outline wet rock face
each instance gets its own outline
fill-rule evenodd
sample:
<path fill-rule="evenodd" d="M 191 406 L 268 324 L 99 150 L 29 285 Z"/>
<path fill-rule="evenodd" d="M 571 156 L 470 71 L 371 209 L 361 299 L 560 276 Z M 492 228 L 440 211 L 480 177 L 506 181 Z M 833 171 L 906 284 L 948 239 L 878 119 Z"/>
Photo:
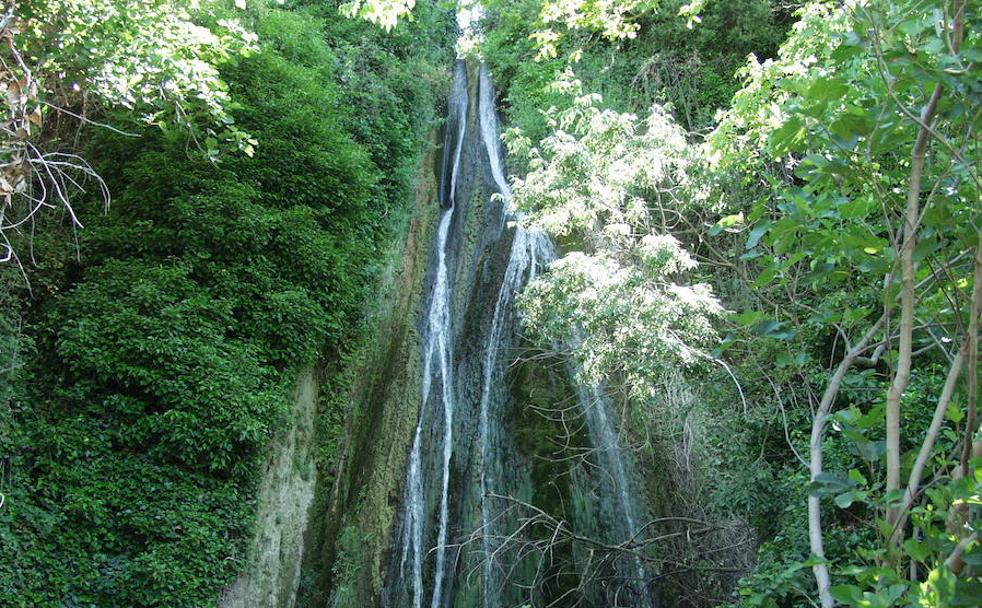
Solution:
<path fill-rule="evenodd" d="M 421 313 L 428 278 L 429 254 L 437 227 L 441 147 L 435 132 L 421 164 L 413 212 L 407 226 L 404 240 L 394 243 L 384 280 L 378 289 L 379 300 L 374 332 L 344 372 L 351 386 L 337 404 L 344 427 L 336 462 L 318 483 L 313 525 L 319 528 L 307 540 L 312 549 L 305 560 L 299 606 L 315 608 L 377 605 L 388 558 L 395 514 L 401 503 L 406 463 L 420 409 L 423 348 L 418 321 Z"/>
<path fill-rule="evenodd" d="M 548 531 L 525 527 L 530 509 L 538 509 L 608 543 L 621 543 L 636 535 L 643 509 L 635 503 L 636 490 L 631 466 L 619 448 L 617 430 L 601 391 L 571 383 L 575 370 L 558 360 L 558 373 L 508 375 L 522 345 L 514 298 L 553 258 L 552 244 L 543 234 L 514 226 L 496 111 L 494 90 L 486 67 L 457 63 L 440 171 L 441 196 L 438 227 L 429 258 L 426 287 L 419 323 L 423 359 L 419 416 L 414 432 L 381 595 L 381 605 L 393 608 L 498 607 L 559 597 L 579 584 L 573 546 L 556 550 L 569 552 L 566 568 L 542 585 L 541 554 L 525 550 Z M 646 575 L 638 559 L 611 559 L 602 572 L 603 584 L 589 585 L 579 595 L 605 606 L 611 589 L 620 604 L 649 608 L 654 604 L 641 581 Z M 594 446 L 587 459 L 569 458 L 576 445 L 552 450 L 555 461 L 547 472 L 541 465 L 543 448 L 528 444 L 531 436 L 546 442 L 563 438 L 569 430 L 541 424 L 546 411 L 570 404 L 581 426 L 577 440 Z M 540 396 L 545 388 L 553 402 L 537 409 L 524 400 Z"/>
<path fill-rule="evenodd" d="M 631 538 L 644 509 L 634 502 L 633 470 L 620 451 L 608 403 L 589 398 L 592 392 L 573 383 L 574 371 L 563 359 L 522 358 L 526 349 L 513 300 L 526 283 L 545 270 L 554 253 L 546 236 L 514 226 L 491 79 L 485 67 L 457 62 L 443 137 L 434 137 L 422 163 L 415 207 L 403 239 L 392 244 L 374 318 L 374 332 L 345 368 L 324 387 L 320 414 L 300 408 L 272 457 L 262 492 L 254 566 L 235 581 L 222 601 L 221 608 L 277 607 L 493 608 L 580 598 L 587 605 L 650 606 L 636 581 L 643 573 L 636 562 L 609 559 L 592 583 L 578 564 L 593 563 L 589 549 L 569 543 L 551 548 L 551 564 L 544 566 L 543 553 L 526 549 L 549 538 L 549 528 L 526 526 L 532 508 L 578 532 L 611 544 Z M 291 474 L 286 462 L 308 462 L 324 448 L 331 452 L 330 466 L 320 466 L 317 480 Z M 329 434 L 312 438 L 313 418 L 323 421 L 326 411 Z M 567 407 L 573 424 L 557 420 L 549 411 Z"/>
<path fill-rule="evenodd" d="M 318 400 L 318 380 L 313 367 L 300 373 L 293 396 L 293 405 L 286 419 L 287 425 L 274 439 L 259 492 L 259 510 L 256 534 L 248 549 L 250 560 L 246 568 L 223 594 L 218 603 L 219 608 L 247 608 L 255 606 L 267 606 L 271 608 L 292 608 L 295 604 L 300 575 L 304 541 L 310 506 L 313 501 L 316 479 L 314 457 L 315 446 L 314 431 Z"/>
<path fill-rule="evenodd" d="M 512 298 L 533 273 L 540 271 L 549 248 L 542 236 L 507 227 L 508 191 L 490 80 L 485 67 L 456 64 L 441 170 L 442 195 L 439 227 L 434 241 L 420 325 L 424 363 L 421 384 L 422 401 L 409 458 L 400 510 L 397 515 L 382 600 L 383 605 L 417 608 L 423 606 L 482 605 L 491 600 L 486 589 L 496 581 L 498 567 L 481 556 L 493 553 L 492 538 L 504 523 L 486 496 L 493 494 L 514 494 L 529 483 L 529 467 L 503 423 L 510 403 L 504 378 L 505 364 L 517 328 Z"/>

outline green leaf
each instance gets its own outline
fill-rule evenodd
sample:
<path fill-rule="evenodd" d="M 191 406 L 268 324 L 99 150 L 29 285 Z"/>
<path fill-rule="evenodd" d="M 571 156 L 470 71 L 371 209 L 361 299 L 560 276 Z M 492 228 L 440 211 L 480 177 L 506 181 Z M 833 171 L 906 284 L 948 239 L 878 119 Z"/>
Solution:
<path fill-rule="evenodd" d="M 842 318 L 846 323 L 854 323 L 867 317 L 872 311 L 872 309 L 864 307 L 859 307 L 855 308 L 848 308 L 843 311 Z"/>
<path fill-rule="evenodd" d="M 849 88 L 845 83 L 840 80 L 832 78 L 823 78 L 815 81 L 808 91 L 808 96 L 818 100 L 827 101 L 839 100 L 849 92 Z"/>
<path fill-rule="evenodd" d="M 764 254 L 758 250 L 752 250 L 744 253 L 738 258 L 741 261 L 749 261 L 760 257 Z"/>
<path fill-rule="evenodd" d="M 941 249 L 941 244 L 935 235 L 930 237 L 921 238 L 914 247 L 913 258 L 915 262 L 923 261 L 925 258 L 932 255 Z"/>
<path fill-rule="evenodd" d="M 754 287 L 764 287 L 770 284 L 778 274 L 779 268 L 775 267 L 769 267 L 760 273 L 753 283 Z"/>
<path fill-rule="evenodd" d="M 863 595 L 861 589 L 854 585 L 834 585 L 830 587 L 829 592 L 833 599 L 839 602 L 850 606 L 855 605 L 862 600 Z"/>
<path fill-rule="evenodd" d="M 982 582 L 977 577 L 973 580 L 958 579 L 955 583 L 955 593 L 951 603 L 952 608 L 976 608 L 982 604 Z M 966 564 L 970 564 L 976 566 L 980 565 L 978 561 L 970 562 L 969 558 L 965 558 Z"/>
<path fill-rule="evenodd" d="M 809 485 L 809 494 L 817 496 L 825 496 L 835 494 L 839 494 L 853 490 L 856 485 L 852 480 L 835 473 L 826 472 L 818 475 Z"/>
<path fill-rule="evenodd" d="M 864 110 L 860 109 L 860 113 L 849 112 L 842 115 L 831 124 L 830 129 L 833 134 L 842 139 L 848 139 L 853 137 L 866 136 L 871 132 L 874 124 L 873 118 Z"/>
<path fill-rule="evenodd" d="M 866 439 L 859 441 L 854 441 L 854 446 L 859 455 L 869 462 L 877 462 L 886 453 L 886 444 L 885 440 L 875 440 L 871 441 Z"/>
<path fill-rule="evenodd" d="M 783 369 L 794 366 L 795 367 L 803 367 L 808 360 L 808 353 L 804 352 L 799 352 L 791 356 L 792 355 L 781 354 L 776 357 L 776 365 L 779 369 Z"/>
<path fill-rule="evenodd" d="M 914 13 L 907 19 L 901 22 L 897 25 L 897 29 L 901 32 L 909 36 L 915 36 L 925 29 L 926 25 L 925 15 L 922 13 Z"/>
<path fill-rule="evenodd" d="M 950 421 L 956 424 L 960 423 L 965 418 L 965 413 L 960 406 L 954 399 L 948 405 L 946 409 L 946 418 Z"/>
<path fill-rule="evenodd" d="M 834 500 L 837 505 L 842 508 L 848 508 L 855 502 L 865 501 L 867 497 L 867 492 L 859 490 L 854 490 L 837 495 Z"/>
<path fill-rule="evenodd" d="M 745 222 L 744 214 L 741 211 L 740 213 L 729 215 L 722 218 L 714 225 L 710 228 L 709 233 L 710 236 L 716 236 L 725 230 L 728 231 L 735 231 L 734 227 L 742 226 Z"/>
<path fill-rule="evenodd" d="M 748 310 L 732 316 L 731 319 L 734 322 L 744 326 L 749 326 L 758 323 L 765 318 L 765 313 L 758 311 Z"/>
<path fill-rule="evenodd" d="M 839 211 L 843 219 L 852 220 L 866 217 L 875 207 L 875 202 L 868 198 L 857 198 L 848 201 L 839 206 Z"/>
<path fill-rule="evenodd" d="M 906 553 L 918 562 L 924 562 L 931 553 L 929 544 L 925 541 L 921 541 L 911 538 L 906 540 L 903 544 Z"/>
<path fill-rule="evenodd" d="M 795 334 L 794 329 L 786 328 L 780 321 L 772 319 L 766 319 L 759 322 L 753 327 L 752 331 L 759 336 L 783 340 L 791 339 Z"/>
<path fill-rule="evenodd" d="M 801 120 L 796 117 L 792 117 L 779 128 L 771 133 L 769 140 L 770 146 L 777 155 L 781 155 L 789 151 L 794 149 L 805 140 L 805 128 Z"/>
<path fill-rule="evenodd" d="M 750 250 L 757 246 L 764 235 L 770 226 L 770 222 L 765 221 L 755 226 L 751 231 L 746 242 L 745 249 Z"/>
<path fill-rule="evenodd" d="M 858 469 L 851 469 L 848 473 L 849 478 L 856 483 L 862 486 L 866 486 L 869 482 L 867 480 Z"/>

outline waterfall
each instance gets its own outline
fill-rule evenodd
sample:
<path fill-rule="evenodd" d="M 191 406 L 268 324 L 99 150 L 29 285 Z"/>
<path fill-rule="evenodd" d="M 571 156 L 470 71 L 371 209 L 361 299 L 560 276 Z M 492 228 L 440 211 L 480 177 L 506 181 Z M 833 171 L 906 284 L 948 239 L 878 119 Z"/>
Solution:
<path fill-rule="evenodd" d="M 433 360 L 436 356 L 440 387 L 439 399 L 443 407 L 442 484 L 434 591 L 431 607 L 439 607 L 446 557 L 446 543 L 449 514 L 449 479 L 453 442 L 454 395 L 452 377 L 452 321 L 450 311 L 451 289 L 447 261 L 447 246 L 450 227 L 457 206 L 454 202 L 461 155 L 466 129 L 467 96 L 466 75 L 462 61 L 455 66 L 453 88 L 449 103 L 449 118 L 444 150 L 440 201 L 442 210 L 436 239 L 437 267 L 427 318 L 428 322 L 424 338 L 424 359 L 421 408 L 409 459 L 404 500 L 404 522 L 400 571 L 404 577 L 406 561 L 411 558 L 412 599 L 414 608 L 421 608 L 423 595 L 423 557 L 425 502 L 425 486 L 423 476 L 422 442 L 433 378 Z"/>
<path fill-rule="evenodd" d="M 490 172 L 499 193 L 504 198 L 506 212 L 510 212 L 511 189 L 506 178 L 502 159 L 503 153 L 499 137 L 499 130 L 494 95 L 494 90 L 487 67 L 482 63 L 479 74 L 479 97 L 478 110 L 482 139 L 484 143 L 490 166 Z"/>
<path fill-rule="evenodd" d="M 634 485 L 629 472 L 629 465 L 619 441 L 617 430 L 611 420 L 611 401 L 598 386 L 592 385 L 588 386 L 580 383 L 577 386 L 578 399 L 586 420 L 588 433 L 603 470 L 612 476 L 621 520 L 612 520 L 615 533 L 610 541 L 614 543 L 638 539 L 640 531 L 637 521 L 637 511 L 632 490 Z M 646 575 L 643 563 L 639 557 L 631 556 L 628 561 L 630 569 L 626 578 L 637 577 L 637 582 L 630 585 L 634 593 L 638 596 L 641 608 L 654 608 L 655 603 L 645 583 Z"/>
<path fill-rule="evenodd" d="M 531 232 L 518 227 L 513 238 L 507 267 L 494 308 L 491 329 L 488 336 L 483 364 L 483 375 L 480 405 L 479 433 L 481 449 L 480 464 L 481 525 L 484 556 L 482 567 L 482 605 L 488 608 L 494 605 L 494 598 L 489 594 L 495 583 L 493 572 L 495 547 L 492 542 L 494 530 L 491 495 L 498 493 L 491 464 L 496 460 L 490 434 L 492 423 L 490 416 L 491 390 L 495 377 L 495 369 L 499 362 L 499 353 L 505 319 L 512 311 L 511 307 L 514 296 L 525 283 L 535 278 L 541 261 L 547 261 L 552 257 L 548 242 L 540 232 Z"/>
<path fill-rule="evenodd" d="M 423 378 L 429 378 L 431 371 L 431 361 L 434 351 L 439 358 L 439 371 L 442 391 L 441 398 L 444 414 L 444 431 L 442 445 L 442 483 L 437 543 L 435 547 L 437 558 L 432 608 L 439 608 L 446 557 L 447 528 L 449 515 L 448 501 L 450 464 L 453 448 L 453 428 L 454 398 L 450 365 L 452 358 L 450 328 L 450 296 L 446 262 L 446 236 L 454 207 L 443 212 L 438 235 L 439 263 L 430 314 L 430 332 L 428 352 Z M 424 401 L 428 398 L 429 382 L 425 380 L 423 397 Z"/>
<path fill-rule="evenodd" d="M 464 62 L 457 62 L 450 97 L 439 181 L 439 214 L 429 266 L 429 292 L 423 307 L 420 326 L 422 353 L 421 401 L 405 475 L 405 481 L 382 603 L 389 608 L 471 606 L 498 608 L 523 603 L 520 588 L 507 578 L 517 559 L 495 539 L 513 537 L 515 521 L 504 518 L 494 495 L 511 496 L 532 484 L 529 456 L 521 454 L 507 422 L 516 406 L 506 386 L 508 348 L 520 343 L 514 300 L 524 285 L 538 276 L 555 256 L 550 239 L 540 231 L 522 228 L 513 210 L 491 79 L 483 64 L 470 80 Z M 578 385 L 576 391 L 599 466 L 613 479 L 613 489 L 597 481 L 604 506 L 595 517 L 610 542 L 621 543 L 639 534 L 630 465 L 618 445 L 616 427 L 600 390 Z M 644 586 L 645 573 L 641 561 L 635 558 L 629 571 L 617 572 L 626 585 L 637 608 L 654 608 Z M 462 552 L 455 543 L 464 538 L 479 539 L 479 558 L 461 569 Z"/>
<path fill-rule="evenodd" d="M 482 605 L 486 608 L 494 606 L 495 598 L 490 594 L 495 585 L 493 573 L 495 548 L 492 541 L 494 531 L 491 494 L 498 493 L 491 464 L 496 458 L 490 436 L 491 423 L 490 416 L 491 388 L 495 378 L 495 369 L 499 361 L 499 349 L 506 317 L 512 313 L 513 298 L 525 283 L 535 278 L 543 260 L 547 262 L 553 258 L 551 244 L 543 233 L 516 226 L 505 272 L 494 306 L 491 328 L 486 341 L 482 373 L 482 385 L 479 416 L 481 524 L 484 559 L 482 565 Z M 478 114 L 482 137 L 489 162 L 491 176 L 503 201 L 502 226 L 507 219 L 512 218 L 511 189 L 505 176 L 493 88 L 488 68 L 483 63 L 480 69 Z"/>

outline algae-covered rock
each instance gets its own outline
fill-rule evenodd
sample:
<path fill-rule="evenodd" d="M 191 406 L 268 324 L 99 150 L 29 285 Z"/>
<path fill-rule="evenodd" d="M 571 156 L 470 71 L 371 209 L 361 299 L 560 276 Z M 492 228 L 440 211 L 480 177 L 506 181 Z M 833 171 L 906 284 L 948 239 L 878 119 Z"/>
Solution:
<path fill-rule="evenodd" d="M 301 568 L 301 562 L 310 506 L 313 500 L 316 480 L 314 456 L 315 450 L 314 428 L 317 411 L 319 381 L 315 369 L 309 368 L 300 373 L 284 428 L 277 434 L 270 446 L 270 453 L 259 491 L 257 531 L 248 549 L 249 562 L 244 570 L 223 594 L 218 603 L 219 608 L 248 608 L 256 605 L 274 608 L 291 608 L 295 602 Z"/>

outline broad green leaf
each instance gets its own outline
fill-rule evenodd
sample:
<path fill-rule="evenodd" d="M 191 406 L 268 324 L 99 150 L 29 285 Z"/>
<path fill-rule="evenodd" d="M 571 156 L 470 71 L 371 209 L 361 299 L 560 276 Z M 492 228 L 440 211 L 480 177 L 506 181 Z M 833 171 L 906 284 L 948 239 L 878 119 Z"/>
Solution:
<path fill-rule="evenodd" d="M 757 246 L 764 235 L 770 226 L 770 222 L 762 222 L 754 227 L 749 234 L 748 239 L 745 245 L 745 249 L 750 250 Z"/>
<path fill-rule="evenodd" d="M 840 494 L 835 497 L 835 503 L 842 508 L 848 508 L 855 502 L 865 501 L 867 494 L 865 491 L 855 490 Z"/>
<path fill-rule="evenodd" d="M 867 479 L 862 474 L 859 470 L 855 469 L 851 469 L 848 473 L 849 478 L 856 483 L 862 486 L 866 486 L 868 483 Z"/>
<path fill-rule="evenodd" d="M 791 118 L 783 125 L 772 133 L 769 138 L 770 146 L 777 155 L 781 155 L 797 147 L 805 138 L 805 128 L 801 120 L 797 118 Z"/>
<path fill-rule="evenodd" d="M 745 221 L 744 213 L 740 212 L 739 213 L 725 216 L 719 220 L 716 224 L 711 227 L 709 231 L 709 236 L 716 236 L 725 230 L 728 231 L 734 231 L 733 229 L 743 225 L 744 225 Z"/>
<path fill-rule="evenodd" d="M 809 485 L 809 493 L 813 495 L 822 496 L 837 494 L 850 491 L 855 488 L 855 482 L 848 478 L 838 474 L 829 472 L 825 472 L 818 475 Z"/>
<path fill-rule="evenodd" d="M 765 313 L 758 311 L 748 310 L 732 316 L 731 320 L 743 326 L 749 326 L 758 323 L 766 317 Z"/>
<path fill-rule="evenodd" d="M 857 111 L 853 110 L 842 115 L 833 122 L 830 127 L 831 132 L 841 138 L 861 137 L 870 133 L 874 124 L 873 120 L 865 110 Z"/>
<path fill-rule="evenodd" d="M 832 585 L 829 590 L 830 594 L 836 601 L 849 606 L 857 605 L 861 601 L 863 596 L 862 591 L 858 586 L 845 584 L 847 585 Z"/>
<path fill-rule="evenodd" d="M 946 418 L 950 421 L 956 424 L 960 423 L 965 418 L 965 413 L 959 403 L 953 399 L 948 405 L 946 409 Z"/>
<path fill-rule="evenodd" d="M 790 339 L 795 333 L 793 329 L 785 327 L 781 321 L 770 319 L 766 319 L 758 322 L 754 327 L 752 331 L 756 334 L 765 337 L 783 340 Z"/>
<path fill-rule="evenodd" d="M 903 543 L 905 551 L 914 559 L 920 562 L 924 562 L 931 553 L 931 550 L 928 542 L 910 538 Z"/>

